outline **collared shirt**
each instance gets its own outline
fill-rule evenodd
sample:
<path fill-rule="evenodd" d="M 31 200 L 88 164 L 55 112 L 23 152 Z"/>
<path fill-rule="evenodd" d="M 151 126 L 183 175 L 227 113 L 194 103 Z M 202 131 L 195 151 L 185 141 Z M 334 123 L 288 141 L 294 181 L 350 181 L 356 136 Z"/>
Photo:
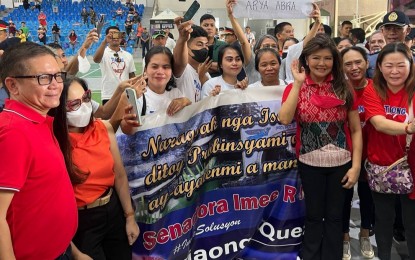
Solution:
<path fill-rule="evenodd" d="M 321 107 L 310 101 L 314 97 L 322 97 L 337 98 L 332 85 L 333 76 L 329 75 L 323 83 L 319 84 L 315 83 L 308 74 L 300 90 L 295 116 L 297 124 L 296 143 L 296 150 L 299 160 L 307 165 L 319 167 L 333 167 L 343 165 L 351 160 L 351 153 L 352 149 L 350 133 L 348 126 L 348 112 L 345 105 L 340 105 L 329 107 Z M 282 102 L 285 102 L 291 90 L 293 85 L 289 84 L 284 92 Z M 352 109 L 357 109 L 356 103 Z"/>
<path fill-rule="evenodd" d="M 7 213 L 7 220 L 10 230 L 14 253 L 17 259 L 54 259 L 67 248 L 77 229 L 77 209 L 72 188 L 59 145 L 53 134 L 53 118 L 48 116 L 44 117 L 31 108 L 19 102 L 7 99 L 5 107 L 0 116 L 0 189 L 15 192 Z"/>

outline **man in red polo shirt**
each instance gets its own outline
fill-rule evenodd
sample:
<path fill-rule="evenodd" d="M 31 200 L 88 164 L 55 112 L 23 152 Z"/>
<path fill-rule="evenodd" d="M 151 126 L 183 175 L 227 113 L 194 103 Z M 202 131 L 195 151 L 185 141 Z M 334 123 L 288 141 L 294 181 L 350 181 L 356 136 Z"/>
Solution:
<path fill-rule="evenodd" d="M 0 259 L 63 259 L 71 252 L 70 242 L 77 229 L 77 209 L 74 194 L 59 146 L 53 134 L 53 118 L 46 115 L 49 109 L 59 106 L 59 98 L 62 91 L 65 74 L 61 72 L 52 52 L 45 47 L 31 42 L 25 42 L 11 47 L 3 55 L 0 62 L 0 78 L 10 94 L 10 99 L 6 99 L 6 103 L 3 111 L 0 115 L 0 248 Z"/>

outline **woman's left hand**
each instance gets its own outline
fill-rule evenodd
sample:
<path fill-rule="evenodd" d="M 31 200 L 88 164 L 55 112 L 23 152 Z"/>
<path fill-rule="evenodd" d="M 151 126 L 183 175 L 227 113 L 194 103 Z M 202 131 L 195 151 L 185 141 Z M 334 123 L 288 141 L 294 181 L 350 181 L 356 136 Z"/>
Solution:
<path fill-rule="evenodd" d="M 133 216 L 129 216 L 126 220 L 126 231 L 129 243 L 129 245 L 132 245 L 137 239 L 140 232 L 140 230 L 134 217 Z"/>
<path fill-rule="evenodd" d="M 191 104 L 191 102 L 188 98 L 184 97 L 180 98 L 177 98 L 172 100 L 167 109 L 167 114 L 170 116 L 174 115 L 176 113 L 185 107 Z"/>
<path fill-rule="evenodd" d="M 355 185 L 358 180 L 360 172 L 360 169 L 351 167 L 353 168 L 351 168 L 349 169 L 346 174 L 343 178 L 341 182 L 344 185 L 341 187 L 345 188 L 350 189 Z"/>
<path fill-rule="evenodd" d="M 246 78 L 241 81 L 237 81 L 237 85 L 236 83 L 235 88 L 239 88 L 243 90 L 247 88 L 248 86 L 248 79 L 249 78 L 245 77 Z"/>

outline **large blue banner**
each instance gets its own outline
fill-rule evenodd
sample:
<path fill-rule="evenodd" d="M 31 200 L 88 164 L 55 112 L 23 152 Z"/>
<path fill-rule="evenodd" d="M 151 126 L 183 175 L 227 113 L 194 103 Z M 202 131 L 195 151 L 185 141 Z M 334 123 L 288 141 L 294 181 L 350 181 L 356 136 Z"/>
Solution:
<path fill-rule="evenodd" d="M 295 124 L 284 126 L 278 123 L 277 114 L 281 105 L 281 95 L 284 89 L 267 87 L 242 90 L 232 90 L 215 97 L 210 97 L 188 107 L 173 117 L 169 117 L 162 111 L 145 117 L 144 125 L 133 135 L 129 136 L 122 135 L 118 136 L 118 142 L 128 176 L 131 192 L 136 208 L 136 219 L 140 227 L 140 235 L 133 248 L 133 259 L 270 259 L 289 260 L 296 259 L 301 245 L 305 211 L 302 191 L 296 169 L 297 165 L 295 154 Z"/>

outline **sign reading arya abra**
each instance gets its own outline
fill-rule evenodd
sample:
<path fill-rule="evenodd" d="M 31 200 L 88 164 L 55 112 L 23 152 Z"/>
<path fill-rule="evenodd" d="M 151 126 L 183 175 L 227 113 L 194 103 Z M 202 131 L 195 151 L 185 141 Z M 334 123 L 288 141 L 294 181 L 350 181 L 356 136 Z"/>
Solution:
<path fill-rule="evenodd" d="M 170 117 L 163 111 L 145 117 L 143 126 L 132 136 L 118 135 L 119 146 L 128 177 L 132 196 L 136 209 L 136 220 L 140 227 L 140 235 L 133 247 L 133 259 L 177 259 L 184 260 L 219 259 L 296 259 L 301 245 L 305 210 L 302 190 L 297 173 L 297 161 L 295 155 L 295 123 L 287 126 L 279 124 L 276 116 L 280 108 L 282 95 L 284 88 L 267 87 L 243 90 L 231 90 L 216 97 L 210 97 L 186 108 L 177 115 Z"/>
<path fill-rule="evenodd" d="M 305 18 L 309 16 L 313 9 L 311 0 L 291 0 L 293 1 L 285 0 L 238 0 L 233 12 L 235 17 L 240 18 L 265 19 L 282 19 Z"/>

